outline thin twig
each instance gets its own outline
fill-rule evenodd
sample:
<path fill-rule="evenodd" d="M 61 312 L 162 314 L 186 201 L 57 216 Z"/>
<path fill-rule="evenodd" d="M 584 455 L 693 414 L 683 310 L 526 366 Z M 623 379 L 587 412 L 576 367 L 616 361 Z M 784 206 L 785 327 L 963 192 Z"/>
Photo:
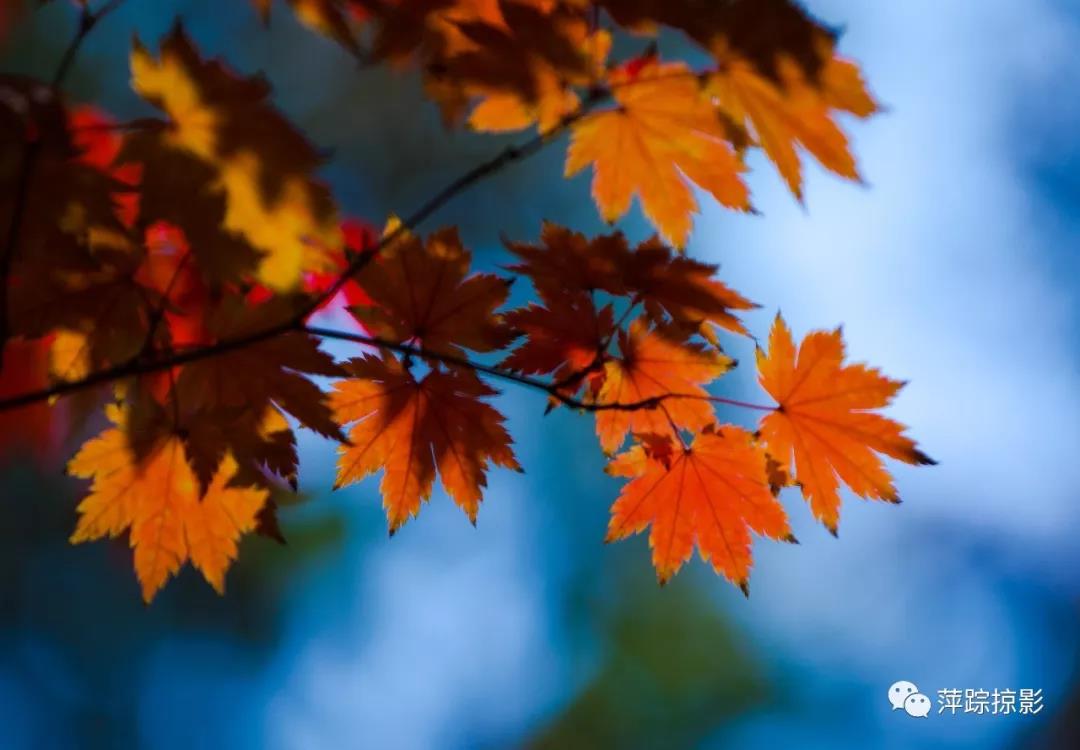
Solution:
<path fill-rule="evenodd" d="M 326 290 L 312 298 L 290 320 L 234 339 L 228 339 L 196 349 L 171 353 L 161 358 L 145 357 L 92 373 L 79 380 L 55 384 L 49 387 L 0 399 L 0 412 L 39 402 L 124 378 L 157 372 L 171 367 L 190 363 L 251 346 L 302 328 L 307 318 L 332 298 L 383 249 L 419 224 L 455 197 L 486 177 L 541 150 L 543 146 L 562 133 L 608 96 L 608 92 L 596 89 L 585 99 L 579 109 L 563 118 L 556 126 L 535 136 L 522 144 L 506 148 L 496 156 L 471 169 L 441 190 L 410 215 L 394 230 L 386 234 L 372 247 L 361 252 Z"/>
<path fill-rule="evenodd" d="M 312 300 L 299 317 L 304 318 L 336 295 L 350 279 L 370 261 L 371 257 L 417 226 L 453 199 L 478 182 L 512 164 L 521 161 L 538 152 L 548 143 L 563 133 L 601 102 L 610 97 L 610 90 L 596 89 L 589 93 L 577 110 L 565 116 L 553 127 L 536 135 L 522 144 L 509 146 L 495 157 L 474 167 L 447 185 L 406 218 L 392 231 L 384 235 L 374 247 L 360 254 L 339 276 L 330 287 Z"/>
<path fill-rule="evenodd" d="M 568 407 L 590 412 L 611 411 L 634 411 L 660 408 L 670 421 L 671 417 L 663 406 L 664 401 L 679 399 L 718 402 L 758 410 L 773 411 L 774 408 L 715 396 L 695 394 L 667 393 L 628 402 L 604 402 L 583 401 L 566 393 L 560 381 L 548 382 L 496 366 L 486 365 L 461 356 L 431 350 L 424 347 L 385 339 L 379 337 L 316 326 L 305 326 L 302 331 L 322 338 L 340 340 L 390 350 L 408 357 L 420 357 L 463 368 L 544 392 Z"/>
<path fill-rule="evenodd" d="M 613 90 L 635 82 L 626 82 L 605 88 L 595 87 L 586 94 L 577 110 L 564 116 L 555 126 L 518 145 L 509 146 L 496 156 L 472 168 L 435 194 L 392 231 L 384 235 L 376 245 L 360 253 L 325 291 L 315 296 L 289 320 L 237 338 L 224 340 L 195 349 L 170 352 L 161 358 L 143 357 L 92 373 L 76 381 L 58 383 L 49 387 L 0 399 L 0 412 L 6 411 L 126 378 L 153 373 L 246 348 L 288 333 L 305 330 L 306 319 L 332 298 L 383 249 L 428 218 L 447 203 L 487 177 L 536 153 L 603 102 L 611 98 Z M 609 408 L 652 408 L 667 398 L 684 398 L 688 396 L 673 394 L 615 407 L 605 407 L 566 397 L 556 392 L 555 397 L 569 406 L 594 411 Z M 529 385 L 529 379 L 475 363 L 467 363 L 478 371 L 496 370 L 487 374 Z M 111 0 L 93 16 L 98 20 L 120 6 L 125 0 Z M 89 30 L 83 23 L 73 43 L 76 50 Z M 7 274 L 3 274 L 0 294 L 6 294 L 1 308 L 6 309 Z M 65 55 L 60 73 L 65 75 L 73 53 Z M 722 403 L 740 404 L 728 400 L 708 397 Z M 0 348 L 7 337 L 0 335 Z M 699 79 L 703 74 L 689 73 Z M 688 74 L 679 74 L 671 77 L 684 77 Z"/>

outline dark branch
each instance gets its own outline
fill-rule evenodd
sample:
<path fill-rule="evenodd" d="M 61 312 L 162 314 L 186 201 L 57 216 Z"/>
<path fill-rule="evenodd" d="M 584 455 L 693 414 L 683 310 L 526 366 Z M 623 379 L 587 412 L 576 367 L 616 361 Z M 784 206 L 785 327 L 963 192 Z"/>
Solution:
<path fill-rule="evenodd" d="M 582 401 L 566 395 L 564 383 L 548 383 L 462 358 L 452 358 L 399 344 L 306 326 L 307 318 L 331 299 L 382 250 L 424 221 L 453 199 L 484 179 L 535 154 L 612 95 L 613 88 L 594 87 L 586 94 L 577 110 L 565 116 L 553 127 L 520 144 L 509 146 L 494 157 L 472 168 L 436 193 L 373 246 L 360 252 L 327 289 L 312 298 L 289 320 L 247 335 L 184 351 L 170 351 L 159 357 L 146 353 L 128 362 L 92 373 L 80 379 L 0 399 L 0 412 L 14 409 L 123 379 L 157 372 L 246 348 L 291 332 L 304 331 L 329 338 L 343 338 L 419 356 L 426 356 L 530 387 L 542 389 L 565 405 L 589 411 L 653 409 L 668 398 L 703 398 L 687 394 L 668 394 L 631 403 L 605 405 Z M 83 40 L 100 19 L 117 9 L 125 0 L 110 0 L 94 13 L 85 10 L 77 33 L 62 60 L 54 80 L 54 87 L 62 83 Z M 8 267 L 17 238 L 26 199 L 25 189 L 21 189 L 18 198 L 22 208 L 16 211 L 3 260 L 0 290 L 3 303 L 0 310 L 0 357 L 7 338 L 7 297 Z M 705 397 L 710 401 L 763 410 L 772 408 L 716 397 Z M 699 79 L 703 74 L 689 73 Z"/>
<path fill-rule="evenodd" d="M 590 93 L 578 110 L 566 116 L 554 127 L 535 136 L 522 144 L 508 147 L 496 156 L 472 168 L 437 193 L 403 221 L 397 228 L 383 236 L 373 247 L 363 250 L 325 291 L 315 296 L 288 321 L 251 334 L 186 351 L 169 353 L 161 357 L 139 357 L 129 362 L 92 373 L 79 380 L 55 384 L 50 387 L 0 399 L 0 412 L 40 402 L 125 378 L 158 372 L 170 368 L 241 349 L 303 328 L 307 318 L 331 299 L 384 248 L 418 225 L 455 197 L 485 178 L 536 153 L 611 94 L 599 89 Z M 0 346 L 6 340 L 0 337 Z M 120 3 L 111 3 L 111 8 Z"/>
<path fill-rule="evenodd" d="M 408 357 L 420 357 L 480 373 L 541 391 L 569 407 L 591 412 L 608 411 L 633 411 L 663 408 L 663 402 L 674 399 L 684 399 L 701 400 L 738 406 L 771 412 L 774 408 L 719 397 L 694 394 L 666 393 L 648 398 L 627 402 L 597 402 L 581 400 L 567 393 L 562 381 L 548 382 L 499 367 L 476 362 L 465 357 L 430 350 L 420 346 L 387 340 L 378 337 L 315 326 L 304 326 L 302 331 L 323 338 L 341 340 L 390 350 Z M 665 415 L 671 419 L 664 408 Z"/>
<path fill-rule="evenodd" d="M 14 203 L 5 241 L 0 254 L 0 372 L 3 368 L 6 345 L 10 335 L 9 287 L 11 271 L 17 251 L 33 175 L 36 169 L 42 145 L 40 139 L 28 139 L 24 150 L 16 185 Z M 92 11 L 87 4 L 82 7 L 76 31 L 64 52 L 51 80 L 51 86 L 55 94 L 64 83 L 85 40 L 98 23 L 121 6 L 125 0 L 109 0 L 96 11 Z"/>
<path fill-rule="evenodd" d="M 514 163 L 521 161 L 538 152 L 553 139 L 561 135 L 596 106 L 610 96 L 610 90 L 596 89 L 589 93 L 579 108 L 566 116 L 556 125 L 521 144 L 509 146 L 495 157 L 478 165 L 460 176 L 434 195 L 415 211 L 404 219 L 400 225 L 382 237 L 375 247 L 361 254 L 344 270 L 330 287 L 314 299 L 300 317 L 303 318 L 335 296 L 354 275 L 359 272 L 370 259 L 370 254 L 375 254 L 420 224 L 453 199 L 477 183 Z"/>

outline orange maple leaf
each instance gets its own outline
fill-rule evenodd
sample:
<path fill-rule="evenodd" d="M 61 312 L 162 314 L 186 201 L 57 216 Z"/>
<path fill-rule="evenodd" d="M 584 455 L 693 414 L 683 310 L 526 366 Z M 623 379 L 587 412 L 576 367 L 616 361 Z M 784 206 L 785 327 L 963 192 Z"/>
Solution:
<path fill-rule="evenodd" d="M 652 436 L 614 459 L 606 469 L 610 475 L 633 478 L 622 490 L 611 511 L 607 541 L 616 541 L 651 527 L 649 539 L 654 567 L 662 585 L 691 557 L 695 544 L 703 560 L 746 592 L 751 564 L 751 531 L 775 539 L 794 541 L 784 510 L 770 492 L 767 480 L 765 455 L 745 429 L 725 424 L 721 429 L 699 433 L 689 447 L 671 447 L 669 439 Z"/>
<path fill-rule="evenodd" d="M 149 603 L 171 575 L 175 575 L 184 563 L 190 561 L 220 594 L 224 589 L 224 576 L 236 556 L 239 537 L 255 528 L 256 518 L 267 499 L 267 490 L 230 486 L 238 467 L 228 453 L 218 467 L 205 494 L 201 495 L 197 479 L 189 464 L 180 438 L 170 435 L 159 440 L 141 464 L 135 461 L 118 407 L 110 407 L 110 416 L 117 424 L 85 443 L 67 466 L 72 476 L 93 480 L 90 493 L 78 506 L 80 517 L 70 542 L 76 543 L 117 536 L 127 530 L 134 553 L 134 564 L 144 600 Z"/>
<path fill-rule="evenodd" d="M 740 175 L 746 169 L 729 144 L 726 128 L 710 100 L 703 93 L 697 77 L 682 63 L 659 64 L 651 61 L 633 74 L 622 68 L 612 71 L 608 82 L 618 107 L 584 117 L 573 126 L 564 174 L 572 176 L 591 164 L 595 166 L 591 193 L 605 221 L 614 222 L 627 213 L 634 195 L 638 194 L 645 214 L 667 240 L 680 248 L 686 244 L 698 205 L 690 184 L 694 182 L 728 207 L 750 210 L 749 192 Z"/>
<path fill-rule="evenodd" d="M 516 470 L 521 470 L 511 448 L 511 439 L 504 427 L 502 414 L 480 399 L 497 394 L 472 372 L 463 370 L 432 371 L 419 381 L 396 359 L 367 356 L 350 361 L 345 367 L 352 378 L 336 382 L 329 401 L 337 419 L 342 425 L 357 422 L 348 433 L 349 444 L 340 447 L 336 488 L 343 487 L 377 471 L 384 470 L 380 488 L 391 534 L 419 511 L 421 504 L 429 499 L 437 469 L 447 493 L 475 524 L 489 463 Z"/>
<path fill-rule="evenodd" d="M 784 319 L 777 315 L 769 337 L 769 353 L 757 349 L 757 362 L 761 386 L 779 403 L 776 409 L 763 418 L 759 431 L 771 455 L 786 466 L 794 456 L 794 476 L 816 517 L 835 535 L 839 517 L 840 499 L 838 488 L 841 481 L 860 497 L 900 502 L 891 478 L 877 454 L 883 454 L 916 466 L 936 463 L 917 448 L 915 442 L 903 435 L 904 426 L 871 410 L 887 406 L 905 383 L 884 377 L 878 370 L 860 364 L 844 365 L 844 344 L 839 330 L 810 332 L 797 349 Z"/>
<path fill-rule="evenodd" d="M 621 357 L 606 363 L 603 384 L 596 399 L 597 404 L 640 404 L 656 398 L 658 403 L 652 408 L 624 409 L 606 409 L 597 412 L 596 429 L 602 449 L 610 454 L 621 446 L 628 432 L 675 436 L 675 428 L 698 431 L 714 421 L 712 405 L 707 401 L 708 394 L 702 386 L 727 372 L 733 364 L 732 360 L 721 353 L 690 343 L 677 343 L 649 329 L 644 321 L 640 319 L 631 324 L 629 332 L 620 332 L 619 345 Z"/>
<path fill-rule="evenodd" d="M 800 145 L 818 159 L 822 166 L 843 177 L 857 181 L 861 179 L 846 136 L 833 119 L 833 110 L 843 110 L 864 119 L 877 111 L 877 104 L 867 91 L 857 65 L 833 56 L 824 63 L 817 80 L 810 80 L 793 59 L 780 55 L 778 65 L 781 82 L 776 82 L 761 74 L 747 61 L 737 58 L 725 64 L 722 71 L 710 77 L 707 88 L 718 104 L 736 123 L 750 125 L 758 143 L 778 169 L 794 195 L 802 200 L 802 167 L 796 146 Z"/>
<path fill-rule="evenodd" d="M 396 343 L 416 343 L 435 353 L 462 356 L 464 347 L 480 352 L 488 352 L 504 347 L 514 336 L 495 310 L 505 301 L 509 291 L 509 281 L 492 274 L 475 274 L 468 276 L 472 256 L 462 245 L 456 229 L 447 229 L 432 234 L 425 243 L 415 236 L 407 233 L 381 252 L 380 262 L 368 264 L 356 277 L 373 304 L 350 308 L 361 324 L 377 336 Z"/>

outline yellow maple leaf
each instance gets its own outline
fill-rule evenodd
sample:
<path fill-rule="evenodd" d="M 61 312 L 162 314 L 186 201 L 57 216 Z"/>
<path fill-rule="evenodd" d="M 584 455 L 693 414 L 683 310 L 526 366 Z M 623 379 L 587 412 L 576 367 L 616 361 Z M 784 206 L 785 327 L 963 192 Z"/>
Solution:
<path fill-rule="evenodd" d="M 49 372 L 55 377 L 63 381 L 75 381 L 84 378 L 90 371 L 91 360 L 90 355 L 90 338 L 80 332 L 66 329 L 62 329 L 57 331 L 50 345 L 49 354 Z"/>
<path fill-rule="evenodd" d="M 117 424 L 85 443 L 67 465 L 70 475 L 92 480 L 91 491 L 78 507 L 80 518 L 70 540 L 74 544 L 127 533 L 134 552 L 134 564 L 144 600 L 149 603 L 171 575 L 175 575 L 183 564 L 190 561 L 220 594 L 224 590 L 224 575 L 237 555 L 238 537 L 254 529 L 257 515 L 269 496 L 267 490 L 229 486 L 239 467 L 229 453 L 223 458 L 205 494 L 200 496 L 198 482 L 186 458 L 182 441 L 174 435 L 160 439 L 142 462 L 135 461 L 117 407 L 112 407 L 109 414 Z"/>

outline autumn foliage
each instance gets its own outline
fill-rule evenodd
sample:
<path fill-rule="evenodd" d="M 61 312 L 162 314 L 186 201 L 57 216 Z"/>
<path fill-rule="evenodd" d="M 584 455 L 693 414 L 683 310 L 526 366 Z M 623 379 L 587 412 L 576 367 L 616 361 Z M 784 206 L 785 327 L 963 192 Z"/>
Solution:
<path fill-rule="evenodd" d="M 534 131 L 461 177 L 414 212 L 360 222 L 345 219 L 319 173 L 324 154 L 273 105 L 269 82 L 204 56 L 180 23 L 162 41 L 134 40 L 130 57 L 130 85 L 148 104 L 143 118 L 125 123 L 65 96 L 62 85 L 84 38 L 124 0 L 83 4 L 77 32 L 52 82 L 0 76 L 0 228 L 3 234 L 0 321 L 0 452 L 29 447 L 40 454 L 81 441 L 66 471 L 87 483 L 71 542 L 126 536 L 146 601 L 188 562 L 220 591 L 244 533 L 283 538 L 275 501 L 297 486 L 296 428 L 307 428 L 340 444 L 336 488 L 376 475 L 391 534 L 419 513 L 437 483 L 475 524 L 492 470 L 521 470 L 493 382 L 539 390 L 548 408 L 571 408 L 590 414 L 611 475 L 626 480 L 610 511 L 609 541 L 648 530 L 654 568 L 663 583 L 697 550 L 717 572 L 746 590 L 754 535 L 794 542 L 780 493 L 801 493 L 815 517 L 836 533 L 843 486 L 864 499 L 899 501 L 882 456 L 917 465 L 933 462 L 882 412 L 903 385 L 872 368 L 848 362 L 840 331 L 813 331 L 797 342 L 779 314 L 760 346 L 747 319 L 759 306 L 718 279 L 717 268 L 684 254 L 703 196 L 737 211 L 754 211 L 745 156 L 761 149 L 799 201 L 803 198 L 802 161 L 809 157 L 843 178 L 859 180 L 857 165 L 836 116 L 868 117 L 878 109 L 855 64 L 837 53 L 837 35 L 789 0 L 289 0 L 296 17 L 363 64 L 415 68 L 448 127 L 487 132 Z M 419 225 L 456 194 L 543 147 L 566 148 L 565 174 L 588 173 L 599 216 L 616 223 L 637 203 L 657 235 L 635 244 L 617 231 L 589 238 L 551 220 L 532 238 L 509 238 L 499 273 L 474 272 L 471 254 L 454 227 L 421 232 Z M 722 395 L 716 384 L 738 363 L 728 352 L 754 347 L 762 397 L 750 403 Z M 695 49 L 687 59 L 669 59 L 659 41 L 680 32 Z M 319 312 L 331 302 L 345 307 L 355 325 L 327 329 Z M 319 346 L 325 338 L 353 343 L 356 356 L 338 362 Z M 739 425 L 719 422 L 716 406 L 742 407 L 753 420 Z M 508 309 L 510 285 L 531 284 L 534 301 Z M 268 18 L 271 2 L 254 0 L 257 17 Z"/>

